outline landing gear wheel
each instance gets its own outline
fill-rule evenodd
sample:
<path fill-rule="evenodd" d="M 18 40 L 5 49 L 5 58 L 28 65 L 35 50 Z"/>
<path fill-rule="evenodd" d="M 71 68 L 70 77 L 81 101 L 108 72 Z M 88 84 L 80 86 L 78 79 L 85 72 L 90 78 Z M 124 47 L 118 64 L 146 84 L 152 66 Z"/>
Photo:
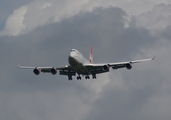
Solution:
<path fill-rule="evenodd" d="M 69 75 L 68 78 L 69 81 L 72 80 L 72 76 Z"/>
<path fill-rule="evenodd" d="M 91 78 L 87 75 L 86 77 L 85 75 L 85 79 L 89 79 Z"/>
<path fill-rule="evenodd" d="M 81 76 L 77 76 L 77 80 L 81 80 Z"/>
<path fill-rule="evenodd" d="M 92 78 L 95 79 L 96 79 L 96 75 L 92 75 Z"/>

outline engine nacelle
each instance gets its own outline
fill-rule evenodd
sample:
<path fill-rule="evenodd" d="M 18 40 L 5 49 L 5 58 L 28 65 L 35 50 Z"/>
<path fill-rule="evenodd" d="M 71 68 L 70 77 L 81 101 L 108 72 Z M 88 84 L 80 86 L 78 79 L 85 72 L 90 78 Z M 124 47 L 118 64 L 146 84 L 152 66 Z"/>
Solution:
<path fill-rule="evenodd" d="M 126 68 L 130 70 L 131 68 L 132 70 L 132 65 L 129 63 L 128 63 L 124 66 L 126 66 Z"/>
<path fill-rule="evenodd" d="M 49 71 L 53 74 L 51 75 L 55 75 L 57 72 L 58 71 L 54 68 L 53 68 Z"/>
<path fill-rule="evenodd" d="M 36 68 L 33 70 L 33 72 L 35 75 L 39 75 L 40 74 L 40 70 Z"/>
<path fill-rule="evenodd" d="M 107 65 L 105 65 L 101 68 L 105 71 L 109 71 L 109 66 Z"/>

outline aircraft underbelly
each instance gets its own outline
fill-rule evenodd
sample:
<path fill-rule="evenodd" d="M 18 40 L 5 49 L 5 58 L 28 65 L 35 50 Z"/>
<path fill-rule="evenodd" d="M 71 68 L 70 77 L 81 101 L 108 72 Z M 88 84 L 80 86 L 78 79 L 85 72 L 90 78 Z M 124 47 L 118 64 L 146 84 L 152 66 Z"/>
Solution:
<path fill-rule="evenodd" d="M 78 74 L 87 75 L 89 74 L 87 68 L 83 66 L 84 61 L 81 61 L 78 57 L 77 59 L 72 57 L 69 57 L 69 63 L 71 66 L 71 67 L 75 69 L 75 70 Z"/>
<path fill-rule="evenodd" d="M 89 75 L 90 74 L 87 69 L 87 68 L 83 66 L 81 67 L 76 69 L 77 73 L 80 74 L 85 75 Z"/>

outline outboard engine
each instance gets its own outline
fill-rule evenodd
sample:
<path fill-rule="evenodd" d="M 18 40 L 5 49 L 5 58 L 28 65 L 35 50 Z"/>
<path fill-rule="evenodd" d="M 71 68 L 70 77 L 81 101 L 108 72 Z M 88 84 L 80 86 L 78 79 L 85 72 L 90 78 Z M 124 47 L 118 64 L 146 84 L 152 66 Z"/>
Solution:
<path fill-rule="evenodd" d="M 105 65 L 101 68 L 105 71 L 109 71 L 109 66 L 107 65 Z"/>
<path fill-rule="evenodd" d="M 57 72 L 57 70 L 53 67 L 50 71 L 52 74 L 53 75 L 55 75 Z"/>
<path fill-rule="evenodd" d="M 35 75 L 39 75 L 40 74 L 40 70 L 36 68 L 33 70 L 33 72 Z"/>
<path fill-rule="evenodd" d="M 132 65 L 129 63 L 128 62 L 125 66 L 126 68 L 130 70 L 131 68 L 132 70 Z"/>

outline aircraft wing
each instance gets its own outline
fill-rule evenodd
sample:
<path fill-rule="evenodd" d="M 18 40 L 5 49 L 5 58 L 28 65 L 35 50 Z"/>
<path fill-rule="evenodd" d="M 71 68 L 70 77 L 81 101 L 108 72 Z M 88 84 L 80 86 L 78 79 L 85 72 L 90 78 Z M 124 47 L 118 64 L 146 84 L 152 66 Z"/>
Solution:
<path fill-rule="evenodd" d="M 146 59 L 131 61 L 123 62 L 113 63 L 109 63 L 109 66 L 113 68 L 113 69 L 124 68 L 125 67 L 129 69 L 129 64 L 130 65 L 135 64 L 133 63 L 138 63 L 143 62 L 150 61 L 155 59 L 155 55 L 153 58 Z M 131 67 L 133 66 L 130 66 L 130 68 Z"/>
<path fill-rule="evenodd" d="M 102 73 L 107 72 L 109 72 L 109 68 L 117 69 L 121 68 L 125 68 L 130 69 L 132 68 L 132 64 L 142 62 L 153 60 L 156 58 L 154 56 L 153 58 L 147 59 L 146 59 L 131 61 L 124 62 L 110 63 L 95 64 L 89 63 L 90 64 L 85 64 L 83 65 L 86 69 L 87 72 L 82 72 L 83 75 L 86 75 L 88 71 L 88 74 L 92 74 L 93 75 Z M 50 73 L 54 75 L 59 71 L 59 74 L 62 75 L 74 76 L 76 75 L 76 71 L 70 66 L 60 67 L 36 67 L 26 66 L 22 66 L 18 65 L 19 68 L 24 69 L 33 69 L 33 74 L 34 72 L 37 76 L 38 74 L 39 76 L 40 72 L 46 73 Z"/>
<path fill-rule="evenodd" d="M 26 66 L 22 66 L 18 65 L 19 68 L 24 69 L 33 69 L 33 72 L 37 75 L 41 74 L 40 73 L 40 72 L 47 73 L 52 73 L 54 76 L 57 72 L 58 70 L 59 72 L 59 74 L 62 75 L 70 75 L 75 76 L 76 74 L 75 70 L 70 67 L 71 66 L 59 67 L 38 67 Z"/>
<path fill-rule="evenodd" d="M 34 68 L 41 69 L 49 69 L 54 67 L 39 67 L 27 66 L 20 66 L 18 63 L 18 67 L 22 69 L 36 69 Z"/>
<path fill-rule="evenodd" d="M 137 63 L 148 61 L 154 60 L 156 58 L 154 57 L 152 58 L 139 60 L 131 61 L 124 62 L 110 63 L 96 64 L 84 64 L 85 67 L 89 70 L 91 74 L 97 74 L 107 72 L 109 72 L 109 69 L 110 67 L 114 69 L 124 68 L 131 69 L 132 68 L 132 64 Z"/>

